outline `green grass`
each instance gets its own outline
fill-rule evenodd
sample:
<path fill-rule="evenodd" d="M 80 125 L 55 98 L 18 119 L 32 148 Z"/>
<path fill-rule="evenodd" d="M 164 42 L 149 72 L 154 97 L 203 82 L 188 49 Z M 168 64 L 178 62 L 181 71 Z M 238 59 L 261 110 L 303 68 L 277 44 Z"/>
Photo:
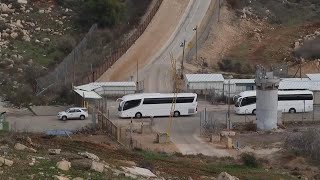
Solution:
<path fill-rule="evenodd" d="M 154 152 L 146 151 L 142 151 L 138 153 L 141 155 L 142 155 L 142 157 L 146 160 L 162 160 L 164 161 L 169 160 L 170 156 L 166 154 L 162 154 Z"/>
<path fill-rule="evenodd" d="M 202 166 L 202 170 L 208 173 L 220 174 L 222 172 L 228 172 L 228 173 L 241 179 L 256 180 L 266 179 L 269 180 L 290 179 L 294 179 L 293 177 L 286 175 L 281 174 L 277 172 L 269 170 L 268 171 L 262 168 L 256 168 L 248 167 L 243 165 L 229 164 L 223 165 L 225 164 L 210 164 Z"/>
<path fill-rule="evenodd" d="M 57 37 L 49 37 L 52 41 L 44 45 L 39 44 L 34 42 L 36 40 L 34 39 L 33 38 L 31 42 L 18 41 L 14 41 L 14 45 L 18 50 L 23 57 L 28 60 L 29 59 L 33 59 L 35 63 L 37 63 L 43 66 L 47 67 L 52 63 L 53 63 L 55 58 L 60 57 L 61 61 L 65 56 L 65 54 L 58 49 L 56 41 L 57 41 Z M 37 36 L 38 40 L 42 41 L 42 39 L 47 36 L 42 34 Z"/>

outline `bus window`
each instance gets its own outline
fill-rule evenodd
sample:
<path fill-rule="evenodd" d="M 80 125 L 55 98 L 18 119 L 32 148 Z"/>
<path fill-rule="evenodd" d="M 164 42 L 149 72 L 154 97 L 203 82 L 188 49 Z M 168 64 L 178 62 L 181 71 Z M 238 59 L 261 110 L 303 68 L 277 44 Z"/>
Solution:
<path fill-rule="evenodd" d="M 136 99 L 138 100 L 133 100 L 125 102 L 125 104 L 123 106 L 123 111 L 136 107 L 140 105 L 141 101 L 141 99 Z"/>
<path fill-rule="evenodd" d="M 190 103 L 194 102 L 195 97 L 179 97 L 176 99 L 176 103 Z"/>
<path fill-rule="evenodd" d="M 241 106 L 244 106 L 254 104 L 256 103 L 256 97 L 252 97 L 254 96 L 250 97 L 247 97 L 243 98 L 241 102 Z"/>

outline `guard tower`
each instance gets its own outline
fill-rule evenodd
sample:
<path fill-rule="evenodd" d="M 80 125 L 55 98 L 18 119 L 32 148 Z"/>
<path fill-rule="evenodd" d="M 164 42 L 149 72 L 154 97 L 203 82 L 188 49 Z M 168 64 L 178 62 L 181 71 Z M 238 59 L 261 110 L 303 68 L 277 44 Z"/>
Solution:
<path fill-rule="evenodd" d="M 260 130 L 269 130 L 277 128 L 277 119 L 278 99 L 278 89 L 280 81 L 279 77 L 274 77 L 273 72 L 266 72 L 266 71 L 262 66 L 258 66 L 257 68 L 255 80 L 256 86 L 256 108 L 257 128 Z"/>

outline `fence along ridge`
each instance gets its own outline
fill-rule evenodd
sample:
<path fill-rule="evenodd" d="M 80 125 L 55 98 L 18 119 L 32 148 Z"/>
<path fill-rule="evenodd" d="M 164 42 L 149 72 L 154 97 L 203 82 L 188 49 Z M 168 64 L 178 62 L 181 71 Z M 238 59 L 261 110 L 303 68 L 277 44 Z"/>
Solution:
<path fill-rule="evenodd" d="M 86 75 L 79 78 L 75 77 L 74 79 L 70 78 L 73 76 L 74 71 L 70 71 L 70 67 L 73 68 L 75 62 L 81 61 L 83 55 L 77 53 L 82 53 L 83 49 L 87 46 L 91 38 L 98 29 L 97 24 L 94 24 L 86 35 L 73 51 L 67 56 L 64 59 L 54 70 L 45 76 L 40 78 L 36 79 L 36 91 L 38 95 L 42 93 L 48 89 L 54 87 L 58 87 L 64 85 L 71 85 L 71 81 L 76 85 L 86 84 L 95 81 L 121 57 L 134 43 L 143 33 L 147 27 L 158 10 L 163 1 L 164 0 L 157 0 L 154 6 L 151 10 L 148 15 L 140 25 L 136 29 L 134 33 L 126 40 L 122 42 L 122 46 L 117 48 L 111 52 L 111 55 L 107 56 L 103 62 L 95 68 L 90 73 L 86 73 Z"/>
<path fill-rule="evenodd" d="M 37 92 L 38 92 L 55 84 L 59 84 L 59 82 L 63 82 L 65 80 L 65 76 L 67 76 L 68 70 L 65 68 L 69 67 L 67 66 L 72 67 L 72 64 L 75 59 L 74 55 L 78 52 L 85 46 L 87 46 L 89 39 L 91 39 L 92 35 L 98 30 L 98 26 L 97 24 L 93 24 L 88 32 L 78 45 L 73 49 L 55 69 L 48 74 L 43 77 L 36 79 L 37 85 Z M 61 71 L 63 71 L 66 73 L 61 73 Z"/>
<path fill-rule="evenodd" d="M 141 24 L 137 27 L 135 32 L 124 42 L 122 43 L 123 45 L 112 52 L 110 56 L 106 57 L 106 59 L 103 64 L 94 69 L 92 73 L 90 73 L 83 77 L 80 81 L 76 81 L 75 83 L 76 85 L 87 84 L 96 80 L 108 69 L 129 49 L 139 37 L 143 34 L 145 30 L 152 20 L 154 16 L 157 12 L 163 1 L 164 0 L 157 0 L 157 1 L 154 6 L 149 13 L 149 14 Z"/>

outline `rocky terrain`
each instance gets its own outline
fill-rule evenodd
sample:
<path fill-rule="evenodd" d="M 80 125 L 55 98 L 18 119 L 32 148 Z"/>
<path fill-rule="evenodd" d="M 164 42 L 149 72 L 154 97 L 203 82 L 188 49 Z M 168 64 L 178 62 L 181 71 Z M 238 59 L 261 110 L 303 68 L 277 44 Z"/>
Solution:
<path fill-rule="evenodd" d="M 289 170 L 273 168 L 269 165 L 257 166 L 252 166 L 247 163 L 243 164 L 240 160 L 236 160 L 232 158 L 223 158 L 207 157 L 202 155 L 192 156 L 185 156 L 179 153 L 171 154 L 151 152 L 137 149 L 132 151 L 122 148 L 117 144 L 113 142 L 105 135 L 90 135 L 90 137 L 100 141 L 100 143 L 85 141 L 88 134 L 80 134 L 63 137 L 50 136 L 42 134 L 0 133 L 0 174 L 2 178 L 14 180 L 15 179 L 53 179 L 64 180 L 71 179 L 75 180 L 86 179 L 151 179 L 155 180 L 166 179 L 176 179 L 227 180 L 250 179 L 296 179 L 297 175 L 290 175 Z M 252 163 L 256 163 L 254 159 Z"/>
<path fill-rule="evenodd" d="M 96 41 L 92 40 L 93 44 L 89 45 L 91 49 L 85 52 L 87 64 L 97 65 L 97 61 L 103 61 L 104 53 L 109 53 L 109 49 L 118 44 L 120 40 L 138 24 L 150 5 L 149 1 L 141 1 L 137 3 L 129 1 L 113 3 L 114 6 L 99 12 L 100 14 L 91 15 L 92 19 L 85 17 L 82 12 L 95 13 L 93 10 L 88 8 L 84 1 L 70 0 L 66 1 L 54 0 L 47 1 L 41 0 L 2 0 L 0 6 L 0 91 L 0 95 L 3 99 L 11 102 L 15 105 L 20 107 L 29 105 L 30 103 L 37 104 L 49 103 L 47 101 L 39 98 L 34 98 L 36 86 L 36 79 L 54 70 L 82 39 L 95 22 L 95 18 L 104 15 L 102 19 L 106 21 L 100 23 L 111 23 L 101 25 L 97 22 L 99 26 L 94 38 L 99 39 Z M 86 72 L 79 68 L 74 71 L 79 71 L 79 76 L 83 76 Z M 121 6 L 115 13 L 111 8 L 118 8 L 117 5 Z M 91 1 L 93 5 L 98 1 Z M 99 8 L 99 6 L 92 6 L 95 8 Z M 107 46 L 108 51 L 104 51 Z M 109 9 L 110 13 L 106 13 Z M 103 4 L 108 7 L 108 4 Z M 116 20 L 111 18 L 117 18 Z"/>
<path fill-rule="evenodd" d="M 54 68 L 56 64 L 61 62 L 63 58 L 67 55 L 81 38 L 83 33 L 76 28 L 73 17 L 74 13 L 72 9 L 61 7 L 50 1 L 46 2 L 33 0 L 33 1 L 22 0 L 12 1 L 1 1 L 0 12 L 0 74 L 1 80 L 0 80 L 2 95 L 6 100 L 9 96 L 19 98 L 19 88 L 26 92 L 26 96 L 31 95 L 33 90 L 31 85 L 35 83 L 35 78 Z M 8 99 L 14 102 L 14 99 Z"/>
<path fill-rule="evenodd" d="M 202 67 L 208 72 L 213 72 L 220 71 L 246 77 L 247 74 L 253 74 L 255 64 L 262 64 L 269 67 L 287 63 L 296 71 L 295 64 L 301 60 L 306 64 L 303 73 L 312 73 L 319 72 L 318 62 L 320 57 L 319 52 L 319 45 L 320 21 L 320 6 L 319 1 L 308 0 L 304 1 L 287 0 L 285 1 L 272 0 L 268 1 L 258 0 L 251 1 L 247 0 L 227 0 L 224 4 L 221 10 L 221 19 L 220 23 L 213 25 L 208 39 L 201 47 L 199 51 L 200 59 L 203 59 L 205 63 L 204 67 L 198 62 L 191 60 L 191 64 L 195 65 L 192 71 L 200 71 Z M 310 47 L 310 41 L 315 46 Z"/>

